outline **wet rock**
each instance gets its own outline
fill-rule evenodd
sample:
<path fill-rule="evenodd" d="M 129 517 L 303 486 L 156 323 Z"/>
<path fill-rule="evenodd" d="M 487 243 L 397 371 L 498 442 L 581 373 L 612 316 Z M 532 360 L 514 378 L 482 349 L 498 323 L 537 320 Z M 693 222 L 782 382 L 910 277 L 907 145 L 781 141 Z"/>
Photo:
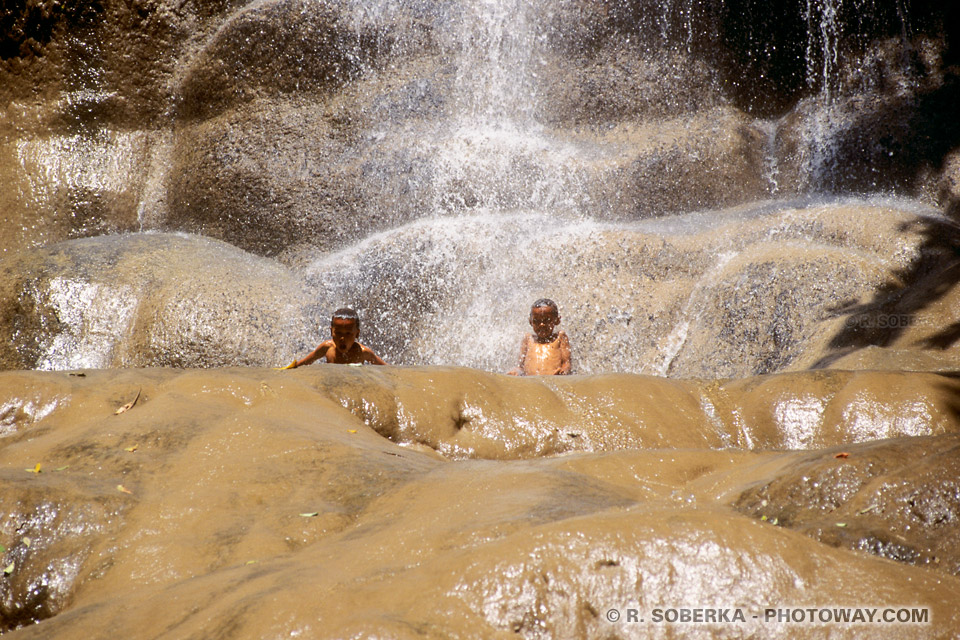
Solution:
<path fill-rule="evenodd" d="M 696 319 L 688 331 L 682 348 L 667 370 L 672 376 L 679 372 L 696 377 L 717 376 L 728 377 L 768 373 L 784 369 L 809 346 L 824 320 L 830 322 L 828 311 L 836 300 L 856 298 L 871 288 L 863 283 L 881 281 L 886 273 L 870 260 L 859 261 L 848 255 L 838 260 L 832 251 L 802 251 L 790 256 L 779 246 L 752 247 L 750 253 L 732 260 L 711 276 L 709 292 L 697 306 Z M 712 352 L 710 360 L 704 362 L 699 354 Z M 808 313 L 815 308 L 821 312 Z"/>
<path fill-rule="evenodd" d="M 960 440 L 955 433 L 936 437 L 878 441 L 840 449 L 834 448 L 808 455 L 760 486 L 743 492 L 734 505 L 737 509 L 781 526 L 799 531 L 829 545 L 863 551 L 905 563 L 925 566 L 960 576 L 960 489 L 957 482 L 960 457 Z"/>
<path fill-rule="evenodd" d="M 171 79 L 177 72 L 188 41 L 204 32 L 192 3 L 157 0 L 130 3 L 107 0 L 92 2 L 18 2 L 11 5 L 8 17 L 25 22 L 23 30 L 0 31 L 0 40 L 10 45 L 9 37 L 18 33 L 25 38 L 21 51 L 0 59 L 0 85 L 3 99 L 0 114 L 0 179 L 7 186 L 0 195 L 0 254 L 79 237 L 138 230 L 140 204 L 146 199 L 156 151 L 172 121 L 167 116 L 171 103 Z M 198 11 L 213 23 L 217 10 L 212 5 Z"/>
<path fill-rule="evenodd" d="M 19 139 L 14 143 L 0 143 L 0 179 L 8 186 L 0 196 L 0 255 L 7 255 L 21 249 L 74 238 L 133 231 L 138 228 L 138 204 L 144 196 L 151 155 L 155 141 L 149 133 L 104 130 L 95 136 L 72 134 Z"/>
<path fill-rule="evenodd" d="M 697 625 L 701 631 L 815 638 L 837 626 L 784 626 L 759 621 L 769 607 L 908 606 L 928 610 L 919 637 L 940 637 L 957 627 L 958 579 L 933 562 L 923 568 L 830 544 L 729 508 L 739 497 L 795 472 L 815 473 L 825 462 L 854 464 L 853 473 L 819 474 L 843 486 L 790 492 L 813 514 L 844 500 L 852 508 L 866 488 L 878 480 L 883 510 L 946 535 L 958 520 L 950 482 L 956 473 L 956 438 L 901 439 L 856 447 L 842 460 L 823 452 L 757 452 L 669 446 L 692 441 L 679 425 L 686 413 L 657 411 L 667 388 L 693 385 L 665 380 L 646 398 L 641 377 L 528 380 L 453 370 L 321 365 L 296 371 L 133 369 L 85 372 L 84 378 L 61 372 L 3 372 L 0 376 L 1 395 L 18 398 L 26 388 L 40 389 L 39 401 L 69 397 L 0 446 L 4 488 L 0 539 L 16 571 L 0 578 L 6 622 L 20 637 L 57 639 L 118 633 L 130 639 L 152 637 L 158 628 L 209 638 L 227 629 L 236 638 L 260 638 L 283 634 L 410 636 L 410 628 L 428 628 L 445 636 L 603 637 L 622 632 L 628 621 L 610 622 L 610 609 L 646 615 L 682 607 L 743 608 L 743 622 Z M 589 433 L 589 419 L 601 422 L 620 407 L 647 405 L 667 448 L 641 450 L 612 440 L 610 451 L 523 460 L 450 460 L 411 443 L 392 443 L 344 408 L 343 400 L 368 398 L 386 412 L 403 403 L 415 422 L 439 417 L 461 397 L 503 416 L 525 410 L 531 395 L 546 419 Z M 877 375 L 822 372 L 785 376 L 784 386 L 800 387 L 805 379 Z M 113 412 L 139 388 L 142 400 L 120 416 Z M 876 474 L 877 469 L 910 468 L 911 456 L 918 456 L 910 473 Z M 876 633 L 867 626 L 858 635 L 881 638 L 890 631 L 886 625 Z M 938 376 L 914 375 L 935 389 Z M 20 469 L 41 462 L 40 474 Z"/>
<path fill-rule="evenodd" d="M 335 4 L 319 5 L 298 0 L 274 0 L 269 2 L 251 4 L 231 14 L 193 59 L 185 71 L 178 98 L 178 114 L 187 119 L 208 118 L 256 96 L 328 94 L 360 76 L 367 67 L 380 63 L 392 47 L 394 37 L 388 32 L 379 30 L 373 25 L 356 20 L 341 6 Z"/>
<path fill-rule="evenodd" d="M 68 604 L 76 582 L 81 576 L 85 563 L 96 564 L 98 559 L 91 557 L 93 551 L 104 537 L 116 535 L 125 506 L 123 498 L 109 482 L 84 479 L 72 481 L 53 468 L 42 469 L 27 482 L 23 481 L 27 474 L 24 470 L 5 470 L 3 480 L 5 490 L 0 500 L 4 515 L 0 522 L 0 534 L 6 550 L 0 557 L 3 567 L 11 570 L 0 581 L 0 631 L 8 631 L 33 624 L 56 615 Z"/>
<path fill-rule="evenodd" d="M 603 219 L 637 219 L 732 206 L 768 197 L 771 186 L 765 173 L 763 157 L 766 133 L 735 110 L 719 108 L 699 110 L 696 114 L 666 119 L 653 118 L 636 123 L 624 123 L 598 135 L 594 142 L 606 148 L 619 149 L 619 154 L 599 160 L 598 165 L 615 166 L 615 170 L 601 176 L 595 184 L 587 182 L 585 187 L 595 194 L 595 200 L 602 204 L 594 207 L 595 217 Z"/>
<path fill-rule="evenodd" d="M 232 363 L 274 365 L 287 362 L 315 341 L 308 300 L 298 279 L 273 262 L 251 256 L 214 240 L 179 235 L 134 234 L 77 240 L 22 253 L 2 264 L 2 331 L 5 336 L 1 362 L 5 368 L 60 369 L 119 366 L 221 366 Z"/>
<path fill-rule="evenodd" d="M 627 224 L 581 223 L 558 225 L 550 217 L 531 214 L 508 215 L 479 212 L 475 215 L 413 223 L 378 235 L 345 250 L 317 258 L 305 266 L 307 282 L 336 300 L 353 300 L 368 321 L 364 331 L 371 344 L 391 362 L 406 364 L 458 364 L 505 372 L 514 366 L 532 300 L 545 296 L 557 301 L 573 347 L 575 373 L 632 372 L 681 377 L 741 376 L 822 366 L 847 353 L 841 337 L 860 322 L 856 309 L 887 288 L 895 291 L 941 264 L 943 252 L 929 241 L 935 234 L 922 211 L 850 201 L 792 207 L 773 204 Z M 955 321 L 947 299 L 940 308 L 929 305 L 925 321 L 932 329 Z M 856 344 L 875 344 L 883 336 L 872 334 Z M 924 285 L 916 294 L 933 291 Z"/>
<path fill-rule="evenodd" d="M 669 448 L 735 448 L 754 451 L 807 450 L 888 438 L 951 434 L 959 430 L 954 396 L 960 391 L 960 382 L 951 377 L 920 373 L 823 371 L 790 373 L 730 380 L 670 380 L 659 377 L 622 374 L 517 378 L 459 368 L 393 368 L 324 370 L 311 384 L 382 436 L 404 445 L 425 446 L 449 458 L 526 459 L 569 453 Z"/>

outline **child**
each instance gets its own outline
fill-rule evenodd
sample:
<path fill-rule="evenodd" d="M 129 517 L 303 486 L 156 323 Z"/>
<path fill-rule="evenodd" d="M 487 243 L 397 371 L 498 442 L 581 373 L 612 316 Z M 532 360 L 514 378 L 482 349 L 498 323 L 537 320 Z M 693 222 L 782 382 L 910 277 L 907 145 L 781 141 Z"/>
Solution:
<path fill-rule="evenodd" d="M 342 308 L 335 311 L 331 319 L 331 334 L 332 338 L 321 343 L 315 350 L 299 361 L 295 360 L 289 365 L 281 369 L 291 369 L 310 364 L 319 359 L 325 357 L 328 363 L 341 364 L 359 364 L 368 363 L 378 365 L 387 364 L 369 348 L 356 341 L 359 334 L 360 322 L 358 314 L 352 309 Z"/>
<path fill-rule="evenodd" d="M 535 333 L 525 335 L 522 342 L 519 367 L 510 371 L 509 375 L 569 375 L 571 370 L 571 354 L 568 337 L 564 331 L 554 331 L 561 319 L 556 303 L 546 298 L 537 300 L 532 306 L 528 320 Z"/>

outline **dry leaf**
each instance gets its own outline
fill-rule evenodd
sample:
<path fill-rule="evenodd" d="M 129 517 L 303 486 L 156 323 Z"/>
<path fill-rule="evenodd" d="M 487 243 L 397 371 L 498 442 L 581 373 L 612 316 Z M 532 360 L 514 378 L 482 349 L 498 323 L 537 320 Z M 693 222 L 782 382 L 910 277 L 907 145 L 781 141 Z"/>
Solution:
<path fill-rule="evenodd" d="M 314 517 L 318 516 L 319 512 L 310 512 L 308 513 L 300 513 L 299 515 L 302 517 Z"/>
<path fill-rule="evenodd" d="M 10 564 L 4 568 L 3 572 L 5 575 L 9 575 L 13 573 L 15 567 L 14 562 Z"/>
<path fill-rule="evenodd" d="M 22 541 L 25 546 L 29 548 L 31 546 L 32 542 L 31 538 L 27 537 L 22 537 Z"/>
<path fill-rule="evenodd" d="M 126 488 L 121 484 L 117 486 L 117 490 L 124 493 L 128 494 L 132 494 L 133 492 Z"/>
<path fill-rule="evenodd" d="M 357 430 L 355 429 L 350 429 L 349 428 L 348 433 L 357 433 Z"/>
<path fill-rule="evenodd" d="M 33 468 L 29 468 L 25 469 L 25 471 L 33 473 L 40 473 L 42 472 L 40 463 L 37 463 L 35 467 Z"/>
<path fill-rule="evenodd" d="M 125 448 L 125 451 L 130 452 L 135 452 L 138 448 L 139 444 L 135 444 L 133 445 Z"/>
<path fill-rule="evenodd" d="M 842 452 L 835 454 L 835 458 L 839 459 L 843 459 L 847 458 L 851 455 L 850 454 L 846 452 Z"/>
<path fill-rule="evenodd" d="M 138 390 L 136 397 L 135 396 L 134 400 L 124 405 L 115 411 L 115 415 L 119 415 L 131 409 L 137 402 L 141 394 L 142 388 Z"/>

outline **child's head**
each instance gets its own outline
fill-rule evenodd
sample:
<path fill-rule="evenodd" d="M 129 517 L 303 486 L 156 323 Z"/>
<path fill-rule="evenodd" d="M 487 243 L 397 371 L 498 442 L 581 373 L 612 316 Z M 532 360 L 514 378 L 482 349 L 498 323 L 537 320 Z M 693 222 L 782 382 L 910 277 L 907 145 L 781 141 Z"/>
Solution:
<path fill-rule="evenodd" d="M 341 308 L 334 312 L 331 319 L 331 336 L 339 352 L 346 352 L 351 348 L 359 335 L 360 321 L 358 314 L 354 310 L 347 308 Z"/>
<path fill-rule="evenodd" d="M 541 298 L 535 302 L 531 307 L 529 321 L 538 339 L 543 340 L 550 338 L 553 334 L 555 328 L 560 323 L 561 317 L 556 303 L 549 299 L 545 298 Z"/>

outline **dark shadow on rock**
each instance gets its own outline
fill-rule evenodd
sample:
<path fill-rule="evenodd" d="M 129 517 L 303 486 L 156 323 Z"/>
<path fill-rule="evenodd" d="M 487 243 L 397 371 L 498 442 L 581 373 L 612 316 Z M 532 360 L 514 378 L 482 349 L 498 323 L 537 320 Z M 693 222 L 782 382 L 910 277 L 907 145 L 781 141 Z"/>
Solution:
<path fill-rule="evenodd" d="M 917 219 L 900 227 L 901 232 L 913 231 L 919 226 L 923 239 L 919 247 L 919 257 L 909 268 L 894 271 L 887 283 L 875 292 L 872 299 L 864 303 L 841 305 L 830 310 L 836 316 L 845 316 L 844 326 L 829 342 L 832 352 L 817 362 L 812 368 L 823 368 L 854 351 L 869 346 L 888 346 L 917 321 L 918 314 L 943 297 L 960 281 L 960 226 L 950 220 L 930 217 Z M 926 339 L 921 346 L 943 350 L 953 345 L 960 337 L 960 323 L 954 323 Z"/>
<path fill-rule="evenodd" d="M 817 55 L 826 55 L 832 45 L 842 58 L 863 60 L 874 41 L 891 38 L 904 39 L 918 36 L 944 40 L 944 67 L 954 63 L 960 52 L 960 22 L 956 18 L 957 9 L 933 0 L 916 0 L 906 7 L 899 3 L 835 3 L 836 16 L 828 22 L 819 3 L 812 4 L 803 0 L 788 0 L 777 4 L 775 11 L 767 0 L 725 0 L 718 9 L 720 37 L 723 44 L 718 59 L 725 93 L 738 107 L 759 117 L 773 117 L 787 113 L 803 96 L 823 90 L 821 74 L 811 72 L 809 65 L 818 65 Z M 836 29 L 832 37 L 836 42 L 824 41 L 826 30 Z"/>
<path fill-rule="evenodd" d="M 954 322 L 935 334 L 921 341 L 920 345 L 927 349 L 934 349 L 945 350 L 960 340 L 960 322 Z"/>
<path fill-rule="evenodd" d="M 949 397 L 946 408 L 947 415 L 951 420 L 960 422 L 960 389 L 956 384 L 944 383 L 935 385 Z M 953 381 L 960 380 L 960 371 L 956 372 L 942 372 L 938 374 Z"/>
<path fill-rule="evenodd" d="M 960 498 L 956 490 L 956 474 L 960 464 L 960 435 L 953 433 L 935 436 L 882 440 L 846 447 L 843 452 L 833 449 L 812 453 L 769 482 L 744 491 L 732 505 L 739 511 L 772 524 L 800 532 L 831 546 L 859 550 L 907 564 L 921 566 L 955 576 L 960 574 Z"/>
<path fill-rule="evenodd" d="M 941 172 L 948 153 L 960 146 L 960 118 L 956 118 L 956 105 L 960 103 L 960 76 L 951 73 L 940 86 L 900 95 L 879 95 L 858 98 L 840 108 L 853 123 L 834 137 L 831 142 L 834 153 L 818 187 L 822 190 L 838 194 L 870 192 L 879 189 L 907 193 L 917 193 L 926 174 Z M 917 68 L 914 76 L 921 79 L 936 71 Z"/>

